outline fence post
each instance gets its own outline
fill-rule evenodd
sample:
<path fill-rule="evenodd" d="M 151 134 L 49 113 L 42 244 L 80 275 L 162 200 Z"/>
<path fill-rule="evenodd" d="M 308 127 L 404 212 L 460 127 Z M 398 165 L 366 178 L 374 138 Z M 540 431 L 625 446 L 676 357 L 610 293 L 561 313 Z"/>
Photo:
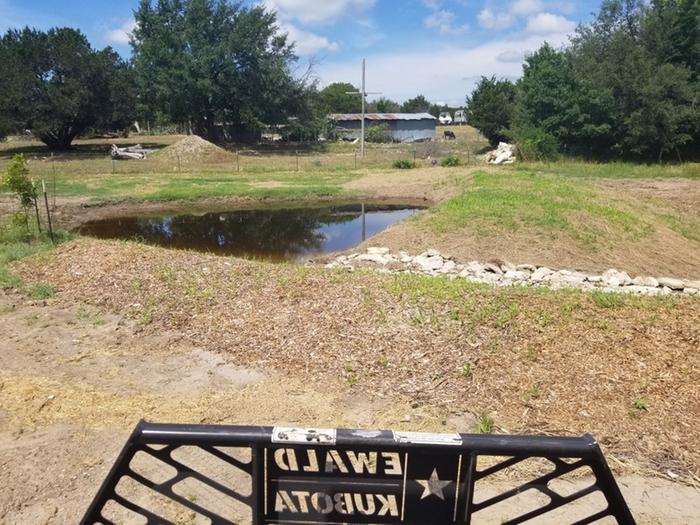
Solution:
<path fill-rule="evenodd" d="M 240 150 L 236 149 L 236 158 L 237 172 L 240 172 L 240 166 L 239 155 L 239 151 Z"/>
<path fill-rule="evenodd" d="M 52 173 L 53 199 L 53 204 L 52 209 L 54 209 L 55 211 L 56 205 L 56 172 L 55 165 L 54 154 L 55 153 L 51 152 Z"/>

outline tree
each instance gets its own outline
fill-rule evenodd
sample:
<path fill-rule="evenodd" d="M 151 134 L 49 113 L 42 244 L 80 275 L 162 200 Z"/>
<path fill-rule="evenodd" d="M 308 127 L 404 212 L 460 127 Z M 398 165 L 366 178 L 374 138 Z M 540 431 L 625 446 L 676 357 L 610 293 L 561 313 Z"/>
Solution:
<path fill-rule="evenodd" d="M 406 101 L 401 107 L 401 111 L 407 113 L 424 113 L 429 111 L 431 104 L 423 95 L 419 95 L 415 97 Z"/>
<path fill-rule="evenodd" d="M 498 80 L 495 76 L 490 78 L 482 77 L 471 96 L 466 99 L 467 110 L 466 108 L 467 123 L 480 131 L 487 139 L 492 146 L 496 146 L 499 142 L 507 140 L 512 122 L 516 95 L 516 89 L 514 84 L 506 79 Z"/>
<path fill-rule="evenodd" d="M 696 0 L 605 0 L 595 20 L 578 28 L 568 48 L 557 50 L 546 44 L 525 59 L 523 76 L 516 86 L 516 101 L 509 133 L 538 156 L 549 155 L 557 148 L 567 153 L 606 158 L 613 156 L 661 160 L 670 153 L 678 157 L 696 153 L 700 144 L 700 85 L 698 81 L 700 50 L 700 3 Z"/>
<path fill-rule="evenodd" d="M 3 38 L 0 46 L 16 65 L 12 72 L 14 77 L 11 81 L 8 98 L 10 102 L 4 101 L 3 119 L 10 119 L 12 128 L 19 129 L 28 128 L 41 140 L 53 149 L 68 149 L 75 138 L 89 128 L 98 126 L 101 121 L 111 124 L 129 122 L 135 101 L 135 91 L 129 89 L 130 80 L 127 76 L 127 66 L 118 55 L 108 48 L 99 53 L 92 49 L 85 36 L 77 30 L 66 28 L 54 28 L 45 33 L 27 28 L 20 31 L 8 31 Z"/>
<path fill-rule="evenodd" d="M 393 100 L 383 97 L 382 97 L 377 100 L 371 103 L 370 106 L 371 111 L 374 111 L 380 113 L 396 113 L 401 111 L 401 105 Z"/>
<path fill-rule="evenodd" d="M 360 91 L 349 83 L 337 82 L 329 85 L 320 91 L 321 100 L 327 113 L 359 113 L 361 110 L 361 102 Z"/>
<path fill-rule="evenodd" d="M 292 73 L 292 66 L 296 60 L 292 44 L 287 41 L 287 35 L 279 33 L 275 14 L 260 6 L 247 7 L 222 0 L 160 0 L 153 5 L 150 0 L 141 0 L 135 15 L 137 24 L 132 37 L 133 61 L 141 96 L 150 115 L 161 113 L 172 121 L 208 139 L 250 140 L 256 138 L 265 124 L 286 124 L 304 102 L 311 86 L 309 74 L 296 79 Z"/>
<path fill-rule="evenodd" d="M 0 72 L 0 86 L 2 86 L 2 96 L 0 96 L 0 140 L 4 139 L 8 134 L 19 129 L 19 125 L 16 121 L 14 113 L 21 97 L 21 85 L 17 72 L 19 69 L 19 61 L 17 52 L 10 44 L 9 38 L 6 34 L 0 41 Z"/>

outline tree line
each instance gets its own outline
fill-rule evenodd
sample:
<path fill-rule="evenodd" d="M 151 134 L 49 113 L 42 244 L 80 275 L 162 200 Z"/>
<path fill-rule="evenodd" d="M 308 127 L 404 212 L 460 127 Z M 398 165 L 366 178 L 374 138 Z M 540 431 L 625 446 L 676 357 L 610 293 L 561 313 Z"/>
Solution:
<path fill-rule="evenodd" d="M 0 39 L 0 85 L 4 89 L 0 98 L 0 139 L 10 133 L 29 131 L 53 149 L 68 149 L 75 137 L 91 132 L 118 131 L 126 133 L 135 120 L 161 125 L 173 125 L 212 140 L 244 140 L 256 138 L 264 125 L 284 124 L 291 130 L 318 125 L 320 111 L 318 90 L 309 72 L 298 74 L 293 44 L 278 29 L 274 13 L 258 5 L 250 7 L 222 0 L 141 0 L 135 12 L 136 26 L 131 39 L 132 59 L 126 62 L 110 48 L 96 51 L 78 29 L 54 28 L 45 32 L 29 28 L 7 31 Z"/>
<path fill-rule="evenodd" d="M 467 122 L 482 132 L 493 145 L 505 140 L 517 142 L 522 157 L 544 159 L 563 154 L 599 159 L 626 158 L 661 161 L 669 158 L 681 160 L 698 157 L 700 141 L 700 0 L 605 0 L 592 23 L 579 26 L 569 44 L 560 50 L 546 44 L 525 59 L 522 77 L 517 81 L 483 77 L 467 101 Z"/>
<path fill-rule="evenodd" d="M 110 48 L 96 50 L 79 30 L 69 28 L 8 30 L 0 39 L 0 85 L 4 86 L 0 104 L 0 139 L 10 133 L 29 131 L 52 149 L 68 149 L 76 137 L 91 133 L 118 132 L 126 135 L 135 120 L 144 126 L 171 127 L 196 134 L 214 141 L 255 141 L 266 126 L 279 127 L 290 139 L 315 136 L 327 126 L 326 115 L 335 112 L 360 112 L 360 96 L 345 93 L 358 90 L 349 83 L 335 83 L 320 91 L 310 69 L 299 71 L 293 43 L 279 31 L 275 14 L 259 5 L 246 6 L 224 0 L 141 0 L 134 13 L 136 25 L 131 38 L 132 58 L 127 62 Z M 438 112 L 444 109 L 428 102 L 422 95 L 400 104 L 384 98 L 368 104 L 368 110 L 380 112 Z"/>
<path fill-rule="evenodd" d="M 135 12 L 136 27 L 131 38 L 132 58 L 127 62 L 110 48 L 95 50 L 80 31 L 68 28 L 8 30 L 0 39 L 0 87 L 0 136 L 28 129 L 53 149 L 67 149 L 75 137 L 92 132 L 127 132 L 134 120 L 155 125 L 172 125 L 215 141 L 254 141 L 266 126 L 278 126 L 290 139 L 313 136 L 326 127 L 326 114 L 360 112 L 361 99 L 352 83 L 334 83 L 320 90 L 310 68 L 300 70 L 293 43 L 279 29 L 274 13 L 255 3 L 250 6 L 223 0 L 141 0 Z M 482 132 L 493 145 L 503 140 L 516 142 L 524 158 L 551 158 L 561 154 L 598 158 L 681 159 L 696 157 L 700 140 L 700 0 L 605 0 L 592 23 L 579 26 L 568 45 L 558 50 L 547 44 L 524 59 L 522 78 L 517 81 L 484 77 L 466 100 L 468 122 Z M 385 97 L 368 103 L 368 112 L 429 112 L 436 116 L 442 111 L 456 109 L 432 104 L 420 94 L 400 104 Z"/>

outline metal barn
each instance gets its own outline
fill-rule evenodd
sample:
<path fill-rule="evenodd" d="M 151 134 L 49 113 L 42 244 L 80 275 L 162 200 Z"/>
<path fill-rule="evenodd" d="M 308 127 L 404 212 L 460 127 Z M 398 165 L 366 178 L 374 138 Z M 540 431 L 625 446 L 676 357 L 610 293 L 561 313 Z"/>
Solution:
<path fill-rule="evenodd" d="M 365 124 L 367 128 L 385 123 L 388 127 L 388 131 L 395 142 L 414 142 L 435 140 L 437 119 L 433 115 L 426 113 L 366 113 L 365 118 Z M 360 138 L 361 131 L 362 113 L 352 114 L 332 114 L 328 117 L 335 122 L 337 132 L 343 133 L 344 137 L 351 139 Z"/>

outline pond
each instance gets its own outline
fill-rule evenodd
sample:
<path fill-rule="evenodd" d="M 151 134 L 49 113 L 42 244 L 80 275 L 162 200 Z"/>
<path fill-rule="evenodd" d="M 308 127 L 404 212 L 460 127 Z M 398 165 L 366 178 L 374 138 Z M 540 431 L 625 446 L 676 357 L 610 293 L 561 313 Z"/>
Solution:
<path fill-rule="evenodd" d="M 161 246 L 180 249 L 190 249 L 224 255 L 252 257 L 278 261 L 295 259 L 349 249 L 372 237 L 395 223 L 414 214 L 420 209 L 414 206 L 357 204 L 283 208 L 242 209 L 218 212 L 119 217 L 92 221 L 84 224 L 77 230 L 82 234 L 104 239 L 128 239 Z"/>

